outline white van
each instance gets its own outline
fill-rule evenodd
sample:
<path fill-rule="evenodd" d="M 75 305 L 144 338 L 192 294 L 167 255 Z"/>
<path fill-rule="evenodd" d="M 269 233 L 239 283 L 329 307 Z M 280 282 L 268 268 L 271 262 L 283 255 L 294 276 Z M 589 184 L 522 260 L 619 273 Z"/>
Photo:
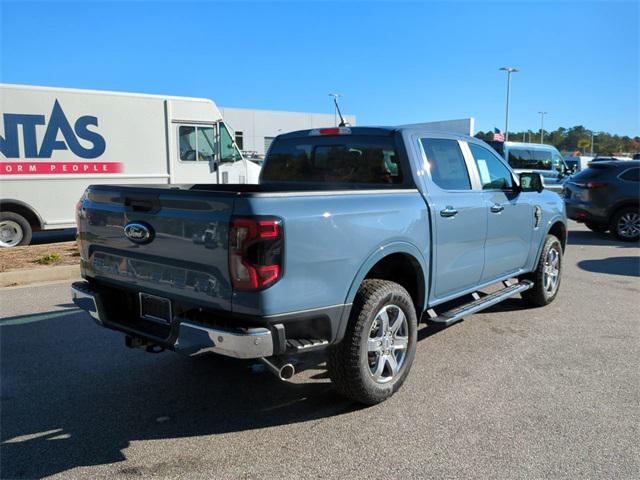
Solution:
<path fill-rule="evenodd" d="M 30 244 L 32 231 L 75 227 L 75 204 L 89 184 L 176 184 L 257 183 L 260 167 L 242 157 L 234 142 L 232 133 L 224 123 L 219 110 L 211 100 L 205 99 L 0 84 L 0 247 Z"/>

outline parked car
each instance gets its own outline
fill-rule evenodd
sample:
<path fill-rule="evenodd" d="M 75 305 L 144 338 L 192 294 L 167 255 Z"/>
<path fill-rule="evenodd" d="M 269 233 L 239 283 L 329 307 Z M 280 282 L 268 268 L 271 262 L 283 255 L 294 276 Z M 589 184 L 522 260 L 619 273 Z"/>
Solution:
<path fill-rule="evenodd" d="M 626 161 L 606 161 L 592 162 L 589 168 L 573 176 L 564 184 L 563 195 L 566 204 L 568 217 L 582 223 L 592 230 L 598 232 L 605 232 L 609 230 L 619 239 L 625 241 L 637 241 L 640 237 L 640 161 L 636 160 Z"/>
<path fill-rule="evenodd" d="M 527 172 L 532 172 L 539 173 L 543 178 L 545 187 L 559 193 L 562 187 L 562 183 L 575 171 L 567 165 L 563 157 L 557 149 L 551 145 L 530 143 L 514 142 L 506 142 L 490 141 L 491 146 L 506 159 L 516 173 Z"/>
<path fill-rule="evenodd" d="M 566 236 L 565 205 L 557 194 L 543 189 L 541 177 L 535 173 L 517 174 L 483 141 L 465 136 L 435 132 L 418 127 L 379 128 L 345 127 L 301 131 L 277 136 L 268 152 L 258 185 L 201 185 L 138 187 L 106 185 L 89 187 L 77 207 L 82 281 L 72 285 L 73 300 L 102 326 L 125 333 L 127 345 L 154 351 L 172 349 L 189 355 L 208 352 L 234 357 L 259 359 L 282 380 L 293 376 L 295 368 L 289 357 L 327 348 L 329 376 L 340 393 L 364 404 L 375 404 L 391 396 L 404 383 L 416 353 L 417 323 L 423 318 L 446 326 L 519 293 L 532 306 L 548 305 L 558 294 Z M 204 230 L 217 238 L 209 240 L 215 249 L 203 249 L 200 233 Z M 503 287 L 488 295 L 476 293 L 494 283 Z"/>

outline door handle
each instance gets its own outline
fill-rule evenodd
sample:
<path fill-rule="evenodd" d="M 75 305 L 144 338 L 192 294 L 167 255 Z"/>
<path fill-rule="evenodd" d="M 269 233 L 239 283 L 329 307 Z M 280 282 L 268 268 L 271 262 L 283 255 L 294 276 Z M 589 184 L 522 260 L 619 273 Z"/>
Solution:
<path fill-rule="evenodd" d="M 454 217 L 458 212 L 457 210 L 450 206 L 448 206 L 439 212 L 442 217 Z"/>
<path fill-rule="evenodd" d="M 492 213 L 499 213 L 503 211 L 505 207 L 499 204 L 493 204 L 490 209 Z"/>

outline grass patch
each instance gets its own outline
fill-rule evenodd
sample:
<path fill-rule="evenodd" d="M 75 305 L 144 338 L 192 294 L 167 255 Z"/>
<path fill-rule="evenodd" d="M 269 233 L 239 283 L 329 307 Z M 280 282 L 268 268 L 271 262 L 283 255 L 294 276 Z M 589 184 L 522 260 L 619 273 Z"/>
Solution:
<path fill-rule="evenodd" d="M 62 256 L 58 253 L 51 253 L 43 256 L 36 260 L 38 264 L 46 265 L 50 265 L 60 261 L 61 257 Z"/>

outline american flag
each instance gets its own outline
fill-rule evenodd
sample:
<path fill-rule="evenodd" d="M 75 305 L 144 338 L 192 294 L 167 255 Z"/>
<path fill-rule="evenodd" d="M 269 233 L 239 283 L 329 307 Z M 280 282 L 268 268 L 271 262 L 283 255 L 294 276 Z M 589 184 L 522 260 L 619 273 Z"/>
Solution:
<path fill-rule="evenodd" d="M 504 135 L 499 128 L 494 128 L 493 139 L 494 141 L 498 141 L 503 142 L 505 141 Z"/>

